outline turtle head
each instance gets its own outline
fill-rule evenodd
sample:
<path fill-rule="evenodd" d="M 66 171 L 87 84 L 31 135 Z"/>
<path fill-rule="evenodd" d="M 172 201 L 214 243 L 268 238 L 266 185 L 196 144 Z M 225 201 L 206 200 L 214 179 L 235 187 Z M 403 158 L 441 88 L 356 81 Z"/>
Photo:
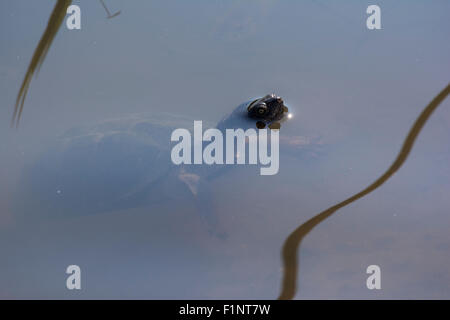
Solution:
<path fill-rule="evenodd" d="M 274 94 L 269 94 L 261 98 L 255 100 L 249 104 L 247 108 L 248 114 L 251 118 L 258 119 L 257 127 L 262 127 L 262 124 L 275 122 L 281 120 L 288 111 L 287 107 L 285 106 L 282 98 Z"/>
<path fill-rule="evenodd" d="M 284 120 L 289 118 L 288 109 L 284 104 L 284 102 L 282 98 L 273 94 L 269 94 L 264 97 L 248 101 L 241 104 L 230 114 L 226 116 L 215 126 L 220 130 L 236 128 L 240 128 L 245 130 L 249 128 L 255 128 L 255 123 L 257 128 L 261 129 L 267 126 L 271 129 L 273 128 L 277 129 Z"/>

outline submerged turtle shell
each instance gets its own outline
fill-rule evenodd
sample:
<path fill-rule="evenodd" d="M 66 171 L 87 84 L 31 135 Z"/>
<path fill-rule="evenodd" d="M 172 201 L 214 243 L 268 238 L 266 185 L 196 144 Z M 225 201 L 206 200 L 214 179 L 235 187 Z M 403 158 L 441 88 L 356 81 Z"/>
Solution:
<path fill-rule="evenodd" d="M 51 217 L 73 215 L 83 215 L 116 209 L 139 206 L 146 202 L 160 199 L 163 191 L 157 186 L 162 186 L 169 174 L 175 168 L 170 158 L 172 144 L 170 140 L 172 131 L 177 128 L 193 129 L 193 120 L 182 116 L 165 113 L 134 114 L 123 118 L 104 121 L 94 125 L 74 128 L 59 137 L 52 148 L 36 161 L 33 166 L 27 169 L 23 177 L 19 194 L 21 198 L 16 200 L 16 210 L 30 218 L 38 210 L 42 215 Z M 153 193 L 143 197 L 140 191 L 156 185 Z"/>

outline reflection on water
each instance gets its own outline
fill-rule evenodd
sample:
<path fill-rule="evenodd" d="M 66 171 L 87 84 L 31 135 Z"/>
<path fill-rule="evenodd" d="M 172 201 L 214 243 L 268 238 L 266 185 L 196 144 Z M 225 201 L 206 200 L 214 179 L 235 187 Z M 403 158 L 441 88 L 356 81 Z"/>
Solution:
<path fill-rule="evenodd" d="M 107 14 L 107 18 L 109 19 L 113 18 L 117 16 L 122 12 L 120 11 L 118 11 L 112 14 L 111 13 L 107 7 L 103 0 L 100 0 L 101 3 Z"/>
<path fill-rule="evenodd" d="M 35 72 L 39 72 L 40 67 L 44 61 L 50 47 L 66 15 L 66 11 L 72 0 L 58 0 L 55 5 L 50 17 L 46 28 L 35 50 L 32 58 L 27 70 L 18 94 L 17 97 L 11 124 L 18 126 L 19 124 L 26 96 L 33 76 Z"/>
<path fill-rule="evenodd" d="M 303 239 L 311 230 L 339 209 L 361 198 L 370 193 L 379 187 L 385 182 L 403 165 L 409 154 L 417 137 L 428 119 L 440 104 L 450 93 L 450 84 L 438 94 L 422 112 L 417 119 L 409 132 L 397 157 L 390 167 L 386 170 L 387 171 L 365 189 L 356 194 L 316 215 L 301 225 L 290 234 L 285 241 L 282 250 L 282 255 L 284 267 L 283 270 L 283 279 L 281 291 L 279 299 L 291 299 L 295 296 L 298 268 L 298 250 Z"/>

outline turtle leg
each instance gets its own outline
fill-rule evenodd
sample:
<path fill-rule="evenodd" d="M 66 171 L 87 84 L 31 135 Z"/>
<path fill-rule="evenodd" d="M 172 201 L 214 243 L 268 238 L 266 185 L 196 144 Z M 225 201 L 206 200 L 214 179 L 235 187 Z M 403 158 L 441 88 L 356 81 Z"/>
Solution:
<path fill-rule="evenodd" d="M 284 106 L 283 107 L 283 112 L 288 113 L 286 112 L 290 112 L 289 111 L 288 107 Z"/>
<path fill-rule="evenodd" d="M 262 121 L 257 121 L 256 123 L 256 127 L 259 129 L 264 129 L 266 125 L 266 123 Z"/>
<path fill-rule="evenodd" d="M 275 130 L 279 130 L 281 126 L 280 122 L 274 122 L 270 124 L 269 127 L 270 129 Z"/>

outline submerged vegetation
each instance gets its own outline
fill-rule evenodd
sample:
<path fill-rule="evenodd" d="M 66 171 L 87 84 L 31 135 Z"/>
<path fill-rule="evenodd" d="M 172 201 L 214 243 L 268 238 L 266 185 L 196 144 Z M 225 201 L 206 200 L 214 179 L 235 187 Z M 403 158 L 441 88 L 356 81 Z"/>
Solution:
<path fill-rule="evenodd" d="M 321 212 L 308 220 L 293 231 L 286 239 L 282 248 L 283 270 L 283 277 L 281 291 L 279 299 L 292 299 L 296 292 L 296 288 L 298 269 L 298 250 L 303 239 L 311 230 L 338 210 L 363 197 L 375 190 L 388 180 L 404 163 L 412 149 L 414 143 L 426 122 L 432 114 L 438 107 L 443 100 L 450 94 L 450 84 L 448 84 L 428 105 L 422 112 L 416 120 L 409 132 L 398 155 L 392 164 L 380 177 L 367 187 L 361 191 L 339 203 Z"/>
<path fill-rule="evenodd" d="M 48 22 L 45 30 L 34 52 L 21 86 L 16 99 L 14 113 L 12 118 L 11 125 L 17 127 L 19 124 L 23 109 L 24 104 L 31 81 L 34 74 L 39 72 L 40 68 L 57 33 L 64 20 L 68 6 L 71 4 L 72 0 L 57 0 Z"/>

